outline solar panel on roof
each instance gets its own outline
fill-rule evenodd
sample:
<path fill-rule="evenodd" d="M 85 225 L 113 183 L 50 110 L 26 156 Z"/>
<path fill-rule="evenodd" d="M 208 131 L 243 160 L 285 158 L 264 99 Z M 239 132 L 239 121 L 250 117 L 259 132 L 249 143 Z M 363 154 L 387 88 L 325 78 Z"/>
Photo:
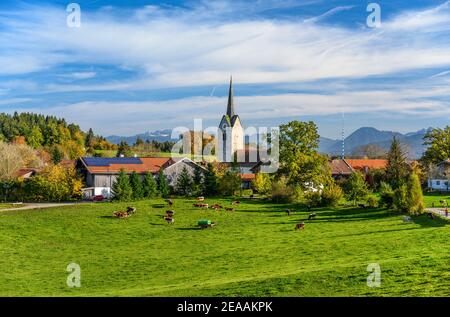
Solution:
<path fill-rule="evenodd" d="M 112 158 L 90 157 L 85 157 L 83 159 L 87 166 L 91 166 L 106 167 L 110 166 L 112 164 L 132 164 L 134 165 L 139 164 L 143 164 L 143 163 L 140 158 L 134 158 L 136 157 L 130 158 L 120 157 Z"/>

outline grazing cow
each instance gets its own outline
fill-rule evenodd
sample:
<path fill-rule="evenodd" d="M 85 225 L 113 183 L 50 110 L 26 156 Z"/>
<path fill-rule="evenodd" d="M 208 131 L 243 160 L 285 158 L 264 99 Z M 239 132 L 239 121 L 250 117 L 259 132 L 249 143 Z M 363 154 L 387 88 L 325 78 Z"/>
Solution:
<path fill-rule="evenodd" d="M 126 212 L 122 211 L 115 211 L 117 212 L 113 212 L 113 216 L 117 218 L 126 218 L 130 215 L 125 211 Z"/>
<path fill-rule="evenodd" d="M 205 209 L 209 208 L 209 205 L 208 204 L 200 203 L 196 203 L 192 205 L 195 207 L 203 208 L 207 208 Z"/>
<path fill-rule="evenodd" d="M 305 228 L 305 226 L 304 222 L 300 222 L 302 223 L 298 223 L 295 227 L 295 230 L 301 230 Z"/>
<path fill-rule="evenodd" d="M 291 213 L 290 209 L 285 209 L 285 213 L 286 213 L 288 217 L 289 215 L 290 217 Z"/>
<path fill-rule="evenodd" d="M 409 216 L 404 216 L 403 218 L 403 222 L 408 223 L 412 222 L 412 218 Z"/>
<path fill-rule="evenodd" d="M 165 201 L 169 206 L 173 206 L 173 201 L 170 199 L 166 199 Z"/>
<path fill-rule="evenodd" d="M 434 220 L 435 219 L 435 215 L 431 212 L 428 212 L 427 215 L 427 217 Z"/>
<path fill-rule="evenodd" d="M 365 209 L 366 208 L 365 204 L 358 204 L 358 207 L 362 209 Z"/>
<path fill-rule="evenodd" d="M 136 208 L 134 207 L 127 207 L 127 208 L 126 212 L 130 215 L 135 213 L 136 212 Z"/>
<path fill-rule="evenodd" d="M 175 220 L 171 217 L 164 217 L 164 220 L 169 224 L 174 224 Z"/>
<path fill-rule="evenodd" d="M 234 210 L 234 208 L 225 207 L 225 210 L 228 211 L 233 212 Z"/>
<path fill-rule="evenodd" d="M 233 200 L 232 205 L 239 205 L 240 203 L 240 201 L 234 201 Z"/>
<path fill-rule="evenodd" d="M 199 197 L 198 196 L 196 200 L 201 202 L 205 200 L 206 199 L 202 196 Z"/>
<path fill-rule="evenodd" d="M 168 210 L 167 212 L 166 210 L 166 217 L 168 217 L 172 218 L 175 213 L 176 212 L 172 210 Z"/>
<path fill-rule="evenodd" d="M 253 199 L 254 197 L 254 195 L 252 193 L 250 196 L 250 199 Z"/>
<path fill-rule="evenodd" d="M 308 218 L 308 220 L 315 220 L 316 216 L 316 214 L 315 213 L 311 213 Z"/>

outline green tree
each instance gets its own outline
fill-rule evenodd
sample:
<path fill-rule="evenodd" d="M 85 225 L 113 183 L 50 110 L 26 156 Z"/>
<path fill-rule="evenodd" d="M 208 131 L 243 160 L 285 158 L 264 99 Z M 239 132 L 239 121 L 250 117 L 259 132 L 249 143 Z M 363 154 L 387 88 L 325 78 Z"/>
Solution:
<path fill-rule="evenodd" d="M 304 189 L 309 185 L 323 185 L 328 184 L 332 180 L 327 158 L 319 154 L 317 151 L 319 143 L 319 136 L 316 125 L 312 122 L 291 121 L 287 124 L 280 126 L 280 163 L 279 174 L 288 178 L 288 182 L 296 187 L 300 187 Z"/>
<path fill-rule="evenodd" d="M 143 187 L 141 182 L 141 178 L 140 175 L 133 171 L 130 176 L 130 183 L 132 190 L 132 195 L 133 199 L 137 200 L 142 199 L 144 195 L 143 191 Z"/>
<path fill-rule="evenodd" d="M 197 195 L 202 195 L 204 192 L 204 174 L 203 169 L 199 168 L 195 168 L 194 170 L 193 179 L 193 183 L 194 193 Z"/>
<path fill-rule="evenodd" d="M 399 142 L 395 136 L 392 141 L 390 149 L 387 156 L 388 160 L 386 171 L 386 178 L 387 182 L 391 185 L 394 190 L 400 187 L 405 181 L 407 177 L 408 173 L 408 165 L 406 162 L 406 156 Z"/>
<path fill-rule="evenodd" d="M 116 155 L 118 157 L 124 156 L 125 157 L 130 157 L 133 155 L 130 147 L 127 142 L 123 141 L 121 141 L 118 145 L 118 147 Z"/>
<path fill-rule="evenodd" d="M 270 193 L 270 192 L 272 188 L 272 182 L 270 177 L 269 174 L 265 173 L 257 173 L 254 180 L 252 182 L 252 187 L 254 190 L 260 194 L 264 195 Z"/>
<path fill-rule="evenodd" d="M 411 173 L 406 183 L 401 185 L 400 187 L 395 190 L 394 199 L 394 205 L 397 210 L 401 212 L 407 212 L 413 215 L 419 215 L 425 210 L 422 191 L 419 178 L 415 173 Z"/>
<path fill-rule="evenodd" d="M 217 194 L 218 192 L 218 177 L 212 163 L 208 163 L 207 168 L 207 172 L 205 173 L 204 188 L 205 195 L 209 196 L 213 196 Z"/>
<path fill-rule="evenodd" d="M 92 128 L 90 128 L 87 133 L 85 139 L 85 144 L 86 148 L 91 149 L 94 147 L 95 143 L 95 136 L 93 131 Z"/>
<path fill-rule="evenodd" d="M 63 159 L 64 158 L 64 154 L 59 147 L 60 146 L 54 146 L 52 147 L 50 152 L 51 158 L 52 161 L 55 165 L 60 163 Z"/>
<path fill-rule="evenodd" d="M 31 129 L 30 134 L 26 137 L 27 144 L 36 149 L 40 147 L 43 143 L 44 139 L 40 129 L 38 126 L 33 126 Z"/>
<path fill-rule="evenodd" d="M 181 172 L 177 180 L 175 187 L 177 193 L 184 196 L 189 196 L 192 194 L 193 190 L 193 182 L 191 176 L 188 171 L 186 167 L 184 167 Z"/>
<path fill-rule="evenodd" d="M 241 189 L 241 185 L 242 181 L 238 173 L 234 171 L 230 170 L 225 172 L 223 176 L 221 178 L 219 184 L 219 191 L 221 195 L 228 196 L 232 196 L 236 193 L 235 192 Z"/>
<path fill-rule="evenodd" d="M 170 188 L 166 177 L 164 174 L 162 169 L 160 169 L 158 176 L 158 190 L 161 195 L 163 198 L 167 198 L 169 196 L 170 192 Z"/>
<path fill-rule="evenodd" d="M 424 137 L 424 145 L 427 145 L 428 147 L 424 153 L 421 160 L 425 165 L 430 164 L 438 164 L 441 162 L 450 158 L 450 126 L 447 126 L 443 129 L 434 129 L 428 132 Z"/>
<path fill-rule="evenodd" d="M 143 184 L 143 189 L 144 197 L 147 198 L 154 198 L 158 196 L 158 192 L 157 185 L 153 176 L 150 172 L 147 172 L 144 177 Z"/>
<path fill-rule="evenodd" d="M 112 186 L 112 189 L 113 199 L 119 201 L 127 201 L 131 200 L 133 194 L 131 184 L 130 186 L 130 181 L 128 176 L 123 169 L 121 169 L 115 181 Z"/>
<path fill-rule="evenodd" d="M 346 199 L 353 202 L 356 206 L 357 201 L 366 199 L 369 193 L 364 177 L 360 172 L 353 172 L 344 184 L 344 190 Z"/>

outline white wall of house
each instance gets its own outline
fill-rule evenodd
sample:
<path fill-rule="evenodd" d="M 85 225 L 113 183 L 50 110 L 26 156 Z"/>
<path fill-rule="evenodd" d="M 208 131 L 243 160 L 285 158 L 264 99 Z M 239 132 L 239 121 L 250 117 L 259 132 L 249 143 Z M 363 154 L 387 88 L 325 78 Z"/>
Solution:
<path fill-rule="evenodd" d="M 428 182 L 428 187 L 431 189 L 439 191 L 449 191 L 450 186 L 449 184 L 449 180 L 443 179 L 430 179 Z"/>

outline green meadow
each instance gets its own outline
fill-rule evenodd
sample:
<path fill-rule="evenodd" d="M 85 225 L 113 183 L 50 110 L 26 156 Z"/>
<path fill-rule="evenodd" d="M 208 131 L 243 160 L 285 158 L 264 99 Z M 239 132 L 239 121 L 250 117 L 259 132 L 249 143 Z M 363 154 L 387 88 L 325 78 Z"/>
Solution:
<path fill-rule="evenodd" d="M 174 198 L 175 224 L 169 225 L 162 218 L 168 208 L 162 199 L 129 203 L 89 203 L 46 210 L 0 211 L 0 266 L 0 296 L 450 296 L 450 224 L 442 219 L 431 220 L 425 216 L 415 217 L 413 223 L 403 223 L 401 214 L 383 209 L 360 209 L 352 207 L 316 209 L 317 219 L 310 221 L 306 219 L 309 213 L 301 205 L 278 205 L 262 200 L 242 200 L 234 212 L 206 210 L 193 207 L 194 199 Z M 65 269 L 70 262 L 81 266 L 81 288 L 69 288 L 66 284 L 68 273 Z M 372 263 L 379 263 L 381 270 L 381 286 L 373 288 L 367 286 L 368 266 Z M 137 207 L 137 212 L 128 219 L 112 218 L 113 211 L 124 209 L 128 204 Z M 217 227 L 201 230 L 195 227 L 199 219 L 208 219 L 217 222 Z M 226 207 L 230 206 L 231 199 L 206 199 L 209 204 L 218 203 Z M 305 230 L 294 231 L 295 224 L 305 221 Z M 294 213 L 288 217 L 283 211 L 289 207 Z"/>

